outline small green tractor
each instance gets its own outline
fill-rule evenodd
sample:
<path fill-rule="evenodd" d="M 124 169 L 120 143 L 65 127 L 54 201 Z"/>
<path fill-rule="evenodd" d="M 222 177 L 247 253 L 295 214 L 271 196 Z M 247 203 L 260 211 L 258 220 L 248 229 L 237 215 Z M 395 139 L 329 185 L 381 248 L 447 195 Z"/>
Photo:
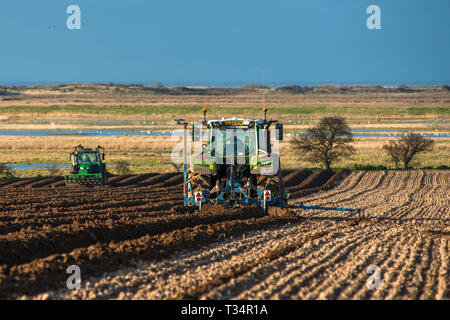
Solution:
<path fill-rule="evenodd" d="M 85 148 L 81 145 L 74 148 L 74 151 L 69 154 L 68 158 L 72 165 L 70 173 L 64 176 L 66 186 L 75 186 L 84 185 L 88 186 L 99 185 L 106 185 L 108 180 L 108 173 L 104 162 L 105 156 L 104 147 L 99 146 L 95 149 Z"/>

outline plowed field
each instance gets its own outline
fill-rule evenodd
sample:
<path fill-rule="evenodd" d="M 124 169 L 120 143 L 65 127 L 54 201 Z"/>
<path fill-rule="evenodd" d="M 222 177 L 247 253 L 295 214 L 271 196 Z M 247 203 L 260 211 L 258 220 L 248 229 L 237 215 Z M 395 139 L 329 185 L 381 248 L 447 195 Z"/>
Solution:
<path fill-rule="evenodd" d="M 78 298 L 178 299 L 449 299 L 450 172 L 434 170 L 418 171 L 377 171 L 334 174 L 326 171 L 311 173 L 304 169 L 285 174 L 285 181 L 292 198 L 300 198 L 306 204 L 364 209 L 366 219 L 358 222 L 352 213 L 333 211 L 291 209 L 287 211 L 272 211 L 266 217 L 258 207 L 241 208 L 205 207 L 202 213 L 182 205 L 182 175 L 174 173 L 118 176 L 112 177 L 109 186 L 66 188 L 60 178 L 0 181 L 0 298 Z M 82 287 L 78 290 L 68 290 L 66 268 L 76 264 L 81 269 Z M 366 271 L 372 264 L 379 268 L 379 288 L 370 288 L 367 283 L 370 276 Z"/>

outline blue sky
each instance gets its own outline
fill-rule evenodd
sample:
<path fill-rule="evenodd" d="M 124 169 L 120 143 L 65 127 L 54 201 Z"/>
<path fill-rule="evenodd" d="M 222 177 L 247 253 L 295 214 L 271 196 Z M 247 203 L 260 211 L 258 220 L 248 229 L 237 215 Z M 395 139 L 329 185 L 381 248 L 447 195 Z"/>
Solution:
<path fill-rule="evenodd" d="M 168 84 L 216 84 L 229 85 L 247 83 L 263 83 L 276 85 L 294 83 L 308 85 L 327 83 L 356 84 L 450 84 L 450 1 L 446 0 L 370 0 L 225 0 L 159 0 L 39 0 L 1 0 L 0 5 L 0 84 L 19 84 L 69 82 L 98 82 L 151 83 L 158 81 Z M 68 30 L 66 26 L 66 7 L 76 3 L 81 9 L 82 30 Z M 366 27 L 367 7 L 373 3 L 381 8 L 381 30 L 370 30 Z"/>

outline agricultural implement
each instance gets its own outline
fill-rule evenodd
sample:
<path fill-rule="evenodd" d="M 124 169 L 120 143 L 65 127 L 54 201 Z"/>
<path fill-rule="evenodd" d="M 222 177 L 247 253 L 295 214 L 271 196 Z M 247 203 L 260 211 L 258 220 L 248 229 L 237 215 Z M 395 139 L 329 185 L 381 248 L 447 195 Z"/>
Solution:
<path fill-rule="evenodd" d="M 191 157 L 191 145 L 187 140 L 188 122 L 183 119 L 176 119 L 177 124 L 184 126 L 183 155 L 184 171 L 184 182 L 183 186 L 184 206 L 198 206 L 200 212 L 203 205 L 208 204 L 220 204 L 230 206 L 240 205 L 245 206 L 255 205 L 263 207 L 265 215 L 269 206 L 287 208 L 289 195 L 284 185 L 279 154 L 279 141 L 283 140 L 283 125 L 276 120 L 267 120 L 267 107 L 264 107 L 264 119 L 249 119 L 235 118 L 216 120 L 206 120 L 207 109 L 203 108 L 203 121 L 195 121 L 192 127 L 191 140 L 194 144 L 194 152 Z M 337 210 L 361 213 L 356 209 L 306 206 L 302 203 L 290 202 L 289 208 L 296 204 L 298 208 L 307 209 Z M 206 126 L 206 132 L 201 131 Z"/>
<path fill-rule="evenodd" d="M 64 176 L 66 185 L 71 186 L 86 185 L 84 186 L 103 185 L 107 185 L 108 175 L 104 161 L 105 157 L 104 147 L 99 146 L 95 149 L 84 148 L 81 144 L 73 149 L 75 150 L 69 154 L 68 159 L 72 165 L 70 173 Z"/>
<path fill-rule="evenodd" d="M 364 216 L 364 212 L 360 209 L 344 208 L 336 207 L 332 207 L 312 206 L 308 206 L 303 204 L 303 202 L 299 201 L 292 200 L 292 202 L 296 205 L 292 205 L 291 207 L 296 208 L 311 210 L 327 210 L 340 211 L 351 212 L 355 214 L 356 214 L 358 219 L 362 219 L 366 216 Z"/>

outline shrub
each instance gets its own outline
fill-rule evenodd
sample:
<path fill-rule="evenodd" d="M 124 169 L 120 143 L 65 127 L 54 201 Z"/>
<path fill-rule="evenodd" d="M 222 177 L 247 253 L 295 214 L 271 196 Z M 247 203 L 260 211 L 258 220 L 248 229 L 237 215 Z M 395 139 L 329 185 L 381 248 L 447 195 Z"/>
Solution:
<path fill-rule="evenodd" d="M 130 168 L 130 164 L 127 161 L 123 160 L 120 160 L 115 163 L 115 170 L 118 175 L 123 175 L 132 173 L 131 172 Z"/>
<path fill-rule="evenodd" d="M 251 84 L 245 84 L 240 87 L 242 89 L 265 89 L 269 88 L 269 87 L 259 84 L 255 84 L 249 83 Z"/>
<path fill-rule="evenodd" d="M 354 164 L 352 169 L 353 171 L 360 170 L 385 170 L 389 169 L 385 166 L 381 165 L 373 166 L 375 165 L 365 164 Z"/>
<path fill-rule="evenodd" d="M 413 133 L 408 133 L 403 136 L 397 141 L 392 141 L 388 144 L 384 145 L 383 148 L 387 153 L 395 164 L 396 168 L 399 168 L 399 164 L 403 162 L 403 167 L 406 169 L 411 169 L 412 167 L 411 163 L 417 154 L 428 151 L 432 150 L 434 144 L 433 140 L 425 138 L 417 134 Z"/>
<path fill-rule="evenodd" d="M 8 168 L 5 164 L 1 164 L 0 162 L 0 179 L 15 179 L 16 177 L 14 175 Z"/>

